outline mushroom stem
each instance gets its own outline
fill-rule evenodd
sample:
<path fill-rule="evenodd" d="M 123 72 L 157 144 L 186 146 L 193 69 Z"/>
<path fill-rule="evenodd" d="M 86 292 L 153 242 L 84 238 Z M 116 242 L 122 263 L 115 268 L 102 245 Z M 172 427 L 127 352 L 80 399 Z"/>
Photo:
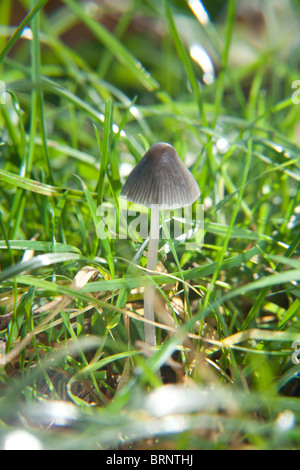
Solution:
<path fill-rule="evenodd" d="M 157 204 L 151 207 L 151 215 L 150 230 L 148 251 L 147 268 L 152 271 L 156 270 L 157 255 L 158 249 L 159 236 L 160 222 L 160 210 Z M 152 285 L 145 288 L 144 297 L 144 319 L 154 321 L 154 299 L 155 287 Z M 156 346 L 156 342 L 155 329 L 154 325 L 145 322 L 145 341 L 148 345 L 152 346 Z"/>

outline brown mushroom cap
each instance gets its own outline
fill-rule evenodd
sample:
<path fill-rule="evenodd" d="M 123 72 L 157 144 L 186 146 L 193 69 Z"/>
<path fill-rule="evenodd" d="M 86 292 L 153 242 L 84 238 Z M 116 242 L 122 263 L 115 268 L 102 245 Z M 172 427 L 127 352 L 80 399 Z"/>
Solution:
<path fill-rule="evenodd" d="M 200 196 L 200 191 L 197 182 L 191 173 L 186 167 L 179 157 L 174 147 L 166 143 L 156 143 L 146 152 L 144 156 L 129 175 L 121 192 L 121 196 L 134 203 L 140 204 L 149 207 L 156 205 L 163 209 L 173 209 L 186 206 L 191 204 Z"/>

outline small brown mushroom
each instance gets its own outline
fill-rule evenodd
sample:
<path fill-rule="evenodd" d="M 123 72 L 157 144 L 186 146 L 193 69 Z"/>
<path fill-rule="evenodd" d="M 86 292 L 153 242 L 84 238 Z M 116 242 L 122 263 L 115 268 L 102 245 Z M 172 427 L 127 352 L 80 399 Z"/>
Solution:
<path fill-rule="evenodd" d="M 129 175 L 120 195 L 124 198 L 131 202 L 143 205 L 151 209 L 151 217 L 148 252 L 147 269 L 155 271 L 156 267 L 159 237 L 160 219 L 160 209 L 174 209 L 187 206 L 191 204 L 199 197 L 200 193 L 199 187 L 194 177 L 181 160 L 173 146 L 167 143 L 156 143 L 146 152 L 144 156 Z M 150 286 L 145 289 L 144 301 L 144 316 L 146 320 L 154 321 L 154 286 Z M 156 346 L 155 329 L 153 325 L 145 322 L 145 342 L 151 346 Z"/>

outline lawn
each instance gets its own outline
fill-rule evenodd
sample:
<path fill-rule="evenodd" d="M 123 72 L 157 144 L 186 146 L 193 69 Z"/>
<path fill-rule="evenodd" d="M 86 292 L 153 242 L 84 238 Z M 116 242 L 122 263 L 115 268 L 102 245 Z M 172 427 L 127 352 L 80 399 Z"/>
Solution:
<path fill-rule="evenodd" d="M 208 449 L 300 449 L 300 251 L 300 61 L 300 6 L 296 0 L 267 0 L 252 3 L 235 0 L 144 0 L 108 1 L 0 0 L 0 449 L 34 448 L 51 449 L 152 450 L 185 451 Z M 147 208 L 125 205 L 120 193 L 130 172 L 155 142 L 169 142 L 198 182 L 201 194 L 188 211 L 162 211 L 156 274 L 147 270 L 148 230 L 142 235 L 141 226 L 150 219 Z M 149 348 L 144 335 L 144 289 L 152 284 L 156 292 L 155 315 L 157 345 Z M 183 227 L 180 238 L 174 232 Z"/>

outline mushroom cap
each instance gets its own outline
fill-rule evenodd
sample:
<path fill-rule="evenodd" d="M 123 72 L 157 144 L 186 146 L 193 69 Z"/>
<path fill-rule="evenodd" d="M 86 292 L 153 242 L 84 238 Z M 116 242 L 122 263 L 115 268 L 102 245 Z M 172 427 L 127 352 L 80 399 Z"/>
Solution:
<path fill-rule="evenodd" d="M 157 206 L 162 209 L 173 209 L 190 205 L 199 197 L 200 193 L 199 187 L 194 177 L 181 160 L 173 146 L 167 143 L 159 142 L 150 147 L 143 157 L 129 175 L 123 188 L 120 195 L 131 202 L 143 205 L 147 207 Z"/>

